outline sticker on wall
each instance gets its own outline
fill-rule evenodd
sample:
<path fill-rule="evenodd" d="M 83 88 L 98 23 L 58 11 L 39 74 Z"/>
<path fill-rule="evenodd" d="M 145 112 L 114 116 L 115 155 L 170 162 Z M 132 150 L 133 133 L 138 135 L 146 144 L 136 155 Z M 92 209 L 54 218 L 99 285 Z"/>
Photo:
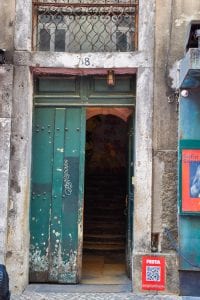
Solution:
<path fill-rule="evenodd" d="M 143 256 L 142 259 L 142 289 L 145 290 L 154 290 L 161 291 L 165 289 L 165 257 L 149 256 Z"/>
<path fill-rule="evenodd" d="M 182 211 L 185 212 L 200 212 L 200 150 L 194 149 L 183 149 L 182 152 Z"/>

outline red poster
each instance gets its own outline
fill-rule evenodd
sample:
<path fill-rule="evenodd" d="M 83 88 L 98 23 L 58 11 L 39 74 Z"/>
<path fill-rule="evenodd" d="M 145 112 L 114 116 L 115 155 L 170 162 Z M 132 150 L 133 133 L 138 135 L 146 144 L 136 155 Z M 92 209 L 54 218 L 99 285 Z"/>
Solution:
<path fill-rule="evenodd" d="M 154 290 L 161 291 L 165 289 L 165 257 L 149 256 L 145 256 L 143 257 L 142 258 L 142 289 L 145 290 Z"/>
<path fill-rule="evenodd" d="M 183 150 L 182 151 L 182 211 L 185 212 L 200 212 L 200 150 L 192 149 L 185 149 Z"/>

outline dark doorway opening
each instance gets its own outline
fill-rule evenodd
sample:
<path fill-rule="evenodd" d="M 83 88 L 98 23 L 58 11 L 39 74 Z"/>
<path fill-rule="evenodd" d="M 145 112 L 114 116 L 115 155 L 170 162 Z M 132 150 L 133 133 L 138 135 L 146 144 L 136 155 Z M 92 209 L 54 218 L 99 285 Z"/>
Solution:
<path fill-rule="evenodd" d="M 84 211 L 83 257 L 82 282 L 90 284 L 124 284 L 129 282 L 126 272 L 126 222 L 127 200 L 127 177 L 128 129 L 127 122 L 121 118 L 110 114 L 99 114 L 88 119 L 86 127 L 85 183 Z"/>

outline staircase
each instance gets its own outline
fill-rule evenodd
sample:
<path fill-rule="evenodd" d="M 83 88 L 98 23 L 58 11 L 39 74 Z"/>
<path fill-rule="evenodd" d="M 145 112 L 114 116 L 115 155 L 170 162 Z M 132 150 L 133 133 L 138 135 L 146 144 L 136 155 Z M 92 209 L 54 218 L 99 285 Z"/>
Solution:
<path fill-rule="evenodd" d="M 83 246 L 84 252 L 94 253 L 111 252 L 115 251 L 115 253 L 125 251 L 125 234 L 126 218 L 124 213 L 125 209 L 125 202 L 126 194 L 125 177 L 124 175 L 102 174 L 96 175 L 86 175 L 85 190 L 84 219 L 84 241 Z"/>

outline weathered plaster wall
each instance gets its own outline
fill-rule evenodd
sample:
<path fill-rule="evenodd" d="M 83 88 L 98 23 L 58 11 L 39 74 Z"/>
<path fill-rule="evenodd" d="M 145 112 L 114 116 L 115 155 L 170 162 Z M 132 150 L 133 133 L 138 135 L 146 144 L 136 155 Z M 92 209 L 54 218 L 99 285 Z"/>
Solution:
<path fill-rule="evenodd" d="M 20 0 L 16 0 L 15 21 L 14 43 L 15 50 L 21 50 L 19 51 L 26 50 L 31 51 L 32 31 L 32 0 L 28 0 L 24 1 Z"/>
<path fill-rule="evenodd" d="M 29 203 L 30 181 L 31 153 L 32 108 L 32 78 L 28 67 L 14 67 L 14 74 L 13 100 L 12 123 L 11 146 L 10 175 L 10 201 L 9 214 L 8 233 L 7 256 L 7 265 L 10 276 L 10 283 L 12 291 L 22 291 L 28 283 L 28 267 L 29 245 Z"/>
<path fill-rule="evenodd" d="M 184 55 L 185 47 L 185 39 L 187 30 L 187 26 L 191 20 L 196 20 L 200 19 L 200 2 L 195 0 L 188 1 L 186 0 L 172 0 L 163 2 L 162 0 L 156 0 L 156 21 L 155 44 L 155 70 L 154 79 L 155 77 L 154 86 L 154 149 L 159 150 L 176 150 L 177 146 L 177 130 L 173 130 L 177 127 L 177 118 L 176 103 L 168 104 L 168 98 L 174 91 L 177 86 L 178 75 L 177 70 L 178 64 Z"/>
<path fill-rule="evenodd" d="M 141 256 L 151 252 L 152 211 L 152 145 L 153 123 L 153 90 L 154 42 L 155 5 L 155 0 L 150 1 L 140 1 L 139 26 L 139 50 L 145 54 L 148 65 L 145 67 L 138 66 L 136 105 L 136 112 L 135 149 L 135 174 L 134 197 L 134 218 L 133 235 L 134 239 L 133 250 L 133 288 L 134 292 L 141 292 Z"/>
<path fill-rule="evenodd" d="M 8 65 L 0 66 L 0 141 L 1 139 L 0 148 L 0 193 L 1 197 L 0 202 L 0 263 L 5 263 L 5 258 L 7 245 L 7 224 L 8 220 L 7 218 L 8 214 L 9 192 L 9 175 L 10 153 L 10 146 L 11 124 L 11 119 L 12 97 L 12 90 L 13 70 L 12 66 Z"/>
<path fill-rule="evenodd" d="M 176 238 L 177 233 L 176 222 L 176 177 L 177 119 L 176 102 L 169 104 L 167 97 L 173 93 L 173 89 L 176 85 L 176 63 L 182 58 L 184 50 L 184 39 L 187 22 L 191 19 L 198 19 L 200 6 L 197 1 L 177 0 L 164 1 L 158 0 L 140 1 L 139 36 L 139 51 L 132 54 L 79 54 L 31 53 L 31 0 L 16 0 L 15 55 L 14 88 L 14 98 L 13 102 L 10 174 L 10 195 L 7 260 L 11 281 L 12 291 L 21 292 L 28 282 L 28 266 L 29 232 L 28 220 L 29 212 L 29 194 L 31 155 L 31 124 L 32 102 L 32 80 L 29 70 L 29 66 L 68 68 L 86 68 L 83 62 L 86 55 L 90 58 L 91 63 L 90 68 L 112 68 L 129 67 L 138 69 L 137 82 L 136 131 L 136 166 L 134 229 L 134 278 L 136 278 L 134 285 L 136 291 L 141 290 L 141 283 L 140 276 L 141 272 L 140 263 L 142 254 L 151 253 L 151 232 L 160 233 L 160 242 L 159 249 L 167 255 L 167 291 L 172 292 L 178 292 L 177 271 L 177 259 L 163 233 L 164 227 L 168 227 Z M 13 20 L 14 2 L 6 1 L 0 11 L 2 28 L 7 21 L 9 27 L 0 33 L 0 41 L 4 40 L 2 46 L 12 51 L 13 47 Z M 0 123 L 7 127 L 7 135 L 1 129 L 0 133 L 6 141 L 5 147 L 0 150 L 9 155 L 10 127 L 10 115 L 5 117 L 7 109 L 11 108 L 8 100 L 1 109 Z M 5 169 L 7 175 L 4 186 L 5 196 L 4 202 L 8 207 L 8 179 L 9 157 L 2 165 L 2 177 Z M 0 224 L 0 241 L 5 241 L 6 235 L 4 228 L 7 220 L 3 218 L 4 224 Z M 0 251 L 5 254 L 5 242 L 0 243 Z M 155 51 L 154 53 L 154 20 L 156 24 L 155 41 Z M 153 177 L 152 174 L 152 141 L 153 145 Z M 152 115 L 153 117 L 153 142 L 152 139 Z M 153 19 L 156 8 L 156 20 Z M 10 90 L 8 99 L 13 94 Z M 153 189 L 153 206 L 152 203 L 152 187 Z M 4 86 L 1 91 L 7 91 Z M 9 14 L 5 13 L 5 7 Z M 152 60 L 155 53 L 155 61 Z"/>
<path fill-rule="evenodd" d="M 140 1 L 139 20 L 139 43 L 138 48 L 144 55 L 148 64 L 146 67 L 138 66 L 136 105 L 135 144 L 135 175 L 134 198 L 134 230 L 133 234 L 134 238 L 134 255 L 136 256 L 142 252 L 150 251 L 151 235 L 152 191 L 152 131 L 153 101 L 153 60 L 154 36 L 155 1 L 151 0 L 149 1 Z M 146 46 L 148 42 L 148 49 Z"/>
<path fill-rule="evenodd" d="M 12 62 L 13 50 L 14 27 L 15 9 L 15 1 L 13 0 L 8 0 L 6 1 L 1 1 L 0 6 L 0 29 L 1 27 L 0 34 L 0 48 L 6 49 L 6 55 L 7 61 Z"/>
<path fill-rule="evenodd" d="M 153 76 L 153 55 L 154 33 L 154 25 L 155 0 L 149 0 L 148 3 L 144 0 L 140 0 L 140 4 L 139 33 L 140 37 L 139 44 L 139 51 L 132 54 L 110 53 L 102 54 L 98 53 L 94 54 L 89 53 L 80 55 L 63 53 L 31 53 L 31 0 L 27 0 L 24 8 L 24 0 L 16 0 L 15 55 L 14 99 L 13 103 L 12 144 L 11 171 L 11 206 L 9 218 L 8 253 L 8 263 L 11 276 L 11 285 L 14 292 L 21 292 L 28 282 L 28 244 L 29 234 L 28 219 L 30 170 L 31 160 L 31 114 L 32 110 L 31 103 L 31 99 L 32 85 L 28 67 L 38 66 L 43 67 L 68 68 L 86 68 L 83 62 L 85 56 L 89 57 L 91 63 L 90 68 L 128 68 L 126 67 L 138 68 L 136 117 L 137 121 L 136 130 L 136 164 L 135 175 L 137 179 L 135 185 L 135 213 L 134 217 L 135 221 L 134 232 L 135 241 L 134 254 L 136 256 L 142 252 L 150 251 L 151 237 L 152 187 L 152 148 Z"/>
<path fill-rule="evenodd" d="M 153 162 L 153 203 L 152 232 L 160 234 L 160 243 L 159 247 L 160 251 L 174 255 L 172 247 L 168 239 L 164 233 L 164 228 L 168 228 L 173 238 L 177 240 L 177 145 L 177 114 L 178 116 L 176 99 L 171 103 L 168 102 L 169 98 L 173 101 L 173 94 L 178 85 L 178 75 L 177 70 L 180 59 L 184 56 L 185 39 L 188 23 L 192 20 L 196 20 L 200 19 L 200 5 L 199 1 L 175 0 L 166 1 L 156 0 L 156 21 L 155 44 L 155 58 L 154 81 L 154 104 Z M 176 280 L 177 272 L 176 268 L 176 276 L 173 276 L 174 265 L 170 272 L 172 283 L 177 282 L 176 287 L 173 283 L 173 289 L 169 289 L 173 292 L 178 291 L 178 281 Z"/>
<path fill-rule="evenodd" d="M 21 291 L 28 281 L 28 248 L 29 244 L 28 218 L 31 140 L 32 82 L 28 66 L 67 68 L 86 68 L 83 62 L 86 55 L 90 57 L 91 64 L 89 68 L 106 68 L 127 67 L 138 68 L 137 83 L 136 130 L 136 167 L 134 229 L 134 265 L 135 291 L 140 290 L 141 283 L 139 279 L 141 254 L 150 253 L 151 249 L 151 232 L 160 233 L 160 244 L 159 249 L 168 255 L 167 272 L 168 276 L 167 287 L 169 292 L 178 292 L 177 265 L 170 262 L 176 261 L 176 256 L 163 233 L 164 226 L 170 229 L 175 238 L 177 234 L 176 221 L 176 173 L 177 125 L 177 107 L 175 102 L 169 105 L 167 97 L 172 94 L 176 83 L 176 63 L 182 58 L 184 50 L 184 39 L 187 22 L 191 19 L 199 19 L 199 4 L 195 1 L 172 0 L 168 1 L 156 0 L 155 67 L 153 63 L 154 37 L 154 0 L 148 1 L 140 0 L 139 37 L 139 51 L 132 54 L 78 54 L 31 53 L 31 0 L 27 0 L 25 10 L 23 0 L 17 0 L 16 11 L 15 58 L 15 80 L 13 109 L 12 138 L 11 176 L 8 248 L 8 264 L 11 275 L 17 268 L 17 278 L 11 276 L 11 285 L 15 291 Z M 152 209 L 152 115 L 153 121 L 153 210 Z"/>
<path fill-rule="evenodd" d="M 14 44 L 15 49 L 14 96 L 13 105 L 12 124 L 10 180 L 9 231 L 8 237 L 7 262 L 11 276 L 11 286 L 14 292 L 21 292 L 28 282 L 28 266 L 29 232 L 28 220 L 29 212 L 29 192 L 31 155 L 31 123 L 32 101 L 32 80 L 29 70 L 32 66 L 63 68 L 87 68 L 84 64 L 84 58 L 89 56 L 91 64 L 90 68 L 121 68 L 129 67 L 138 69 L 137 80 L 136 135 L 135 196 L 134 229 L 134 258 L 133 267 L 134 287 L 136 292 L 141 290 L 141 255 L 151 253 L 151 233 L 160 233 L 159 249 L 167 258 L 167 292 L 178 293 L 178 273 L 177 257 L 163 232 L 165 227 L 170 230 L 176 240 L 177 234 L 176 188 L 177 142 L 177 108 L 176 101 L 168 104 L 168 97 L 172 95 L 176 86 L 177 75 L 176 73 L 177 65 L 184 53 L 184 39 L 187 25 L 190 20 L 200 18 L 200 3 L 196 0 L 171 0 L 167 1 L 159 0 L 140 0 L 139 33 L 139 52 L 123 54 L 119 53 L 109 54 L 76 54 L 31 52 L 31 0 L 16 0 L 16 20 Z M 4 147 L 0 147 L 1 157 L 8 157 L 5 161 L 0 159 L 0 179 L 3 184 L 0 189 L 4 191 L 4 197 L 2 201 L 5 205 L 1 212 L 6 214 L 8 203 L 8 185 L 10 125 L 11 99 L 11 90 L 6 94 L 7 84 L 0 89 L 5 92 L 0 105 L 0 138 L 5 140 Z M 10 0 L 0 5 L 0 26 L 6 30 L 1 30 L 0 35 L 1 46 L 13 51 L 13 23 L 14 1 Z M 3 217 L 0 226 L 0 254 L 5 254 L 6 226 L 7 219 Z M 11 83 L 11 70 L 7 70 L 3 82 Z M 155 40 L 154 37 L 154 22 L 155 24 Z M 152 167 L 152 154 L 153 156 L 153 170 Z"/>
<path fill-rule="evenodd" d="M 152 229 L 154 233 L 160 233 L 162 238 L 163 227 L 165 226 L 171 229 L 171 222 L 168 222 L 167 218 L 163 218 L 163 214 L 168 215 L 166 201 L 170 203 L 174 209 L 173 213 L 173 224 L 176 224 L 176 160 L 177 138 L 177 105 L 175 100 L 172 104 L 168 102 L 168 96 L 173 95 L 172 82 L 171 78 L 169 78 L 169 73 L 170 69 L 176 60 L 180 59 L 174 52 L 181 48 L 173 45 L 178 42 L 183 44 L 183 39 L 171 40 L 174 32 L 175 20 L 173 4 L 179 2 L 171 0 L 164 2 L 160 0 L 156 0 L 156 19 L 155 42 L 155 56 L 154 79 L 154 124 L 153 143 L 154 165 L 153 204 L 153 208 Z M 167 178 L 170 170 L 171 177 Z M 173 168 L 173 162 L 175 165 Z"/>
<path fill-rule="evenodd" d="M 12 98 L 13 70 L 12 66 L 7 64 L 0 66 L 0 141 L 1 139 L 0 148 L 0 193 L 1 197 L 0 202 L 0 263 L 5 263 L 6 252 L 7 246 L 7 228 L 8 216 L 9 194 L 9 178 L 10 156 L 10 146 L 11 124 Z M 13 55 L 13 43 L 14 21 L 15 1 L 9 0 L 7 1 L 2 1 L 0 4 L 0 49 L 6 49 L 6 63 L 11 62 Z"/>

